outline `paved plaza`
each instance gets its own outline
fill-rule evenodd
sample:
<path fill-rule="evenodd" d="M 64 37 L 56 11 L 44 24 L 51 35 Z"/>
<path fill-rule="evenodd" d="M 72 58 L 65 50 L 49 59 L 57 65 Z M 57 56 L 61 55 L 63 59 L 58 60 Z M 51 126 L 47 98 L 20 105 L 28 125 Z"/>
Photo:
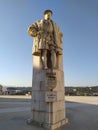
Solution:
<path fill-rule="evenodd" d="M 29 96 L 0 96 L 0 130 L 45 130 L 45 129 L 30 125 L 28 125 L 26 124 L 26 120 L 31 117 L 31 97 Z M 60 130 L 98 130 L 98 97 L 81 97 L 75 96 L 77 97 L 72 97 L 68 96 L 70 97 L 66 97 L 66 109 L 67 117 L 69 121 L 67 125 Z"/>

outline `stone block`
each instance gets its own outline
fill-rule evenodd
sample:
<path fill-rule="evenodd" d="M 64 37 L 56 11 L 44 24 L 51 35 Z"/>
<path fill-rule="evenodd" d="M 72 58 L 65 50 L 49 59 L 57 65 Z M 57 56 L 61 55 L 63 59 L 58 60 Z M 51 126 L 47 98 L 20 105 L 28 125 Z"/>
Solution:
<path fill-rule="evenodd" d="M 41 119 L 39 119 L 40 121 L 40 123 L 44 123 L 45 121 L 45 112 L 40 112 L 39 116 L 37 117 Z"/>
<path fill-rule="evenodd" d="M 46 108 L 47 104 L 48 103 L 40 101 L 39 104 L 40 109 L 41 113 L 42 111 L 46 112 Z"/>
<path fill-rule="evenodd" d="M 33 111 L 33 121 L 40 122 L 40 117 L 39 116 L 40 112 L 38 111 Z"/>
<path fill-rule="evenodd" d="M 32 91 L 39 91 L 40 89 L 40 82 L 34 81 L 33 82 Z"/>
<path fill-rule="evenodd" d="M 57 122 L 59 123 L 56 123 L 51 126 L 51 130 L 55 130 L 61 126 L 61 122 Z"/>
<path fill-rule="evenodd" d="M 39 101 L 40 97 L 40 91 L 33 91 L 32 95 L 33 97 L 32 96 L 33 100 L 38 101 Z"/>
<path fill-rule="evenodd" d="M 65 94 L 64 96 L 64 91 L 61 91 L 57 92 L 57 101 L 63 100 L 64 102 Z"/>
<path fill-rule="evenodd" d="M 63 100 L 61 101 L 51 103 L 47 103 L 46 106 L 46 112 L 57 112 L 63 109 L 64 111 L 65 107 L 65 104 Z"/>
<path fill-rule="evenodd" d="M 50 130 L 58 130 L 58 128 L 63 127 L 61 126 L 65 125 L 65 119 L 62 120 L 56 123 L 52 124 L 44 123 L 44 128 L 46 128 Z M 62 122 L 63 122 L 63 123 L 62 124 Z"/>
<path fill-rule="evenodd" d="M 45 81 L 40 81 L 40 91 L 47 91 L 47 87 L 45 85 Z"/>
<path fill-rule="evenodd" d="M 50 123 L 54 124 L 64 119 L 65 119 L 65 109 L 62 109 L 62 110 L 55 112 L 45 113 L 45 121 L 46 123 Z"/>
<path fill-rule="evenodd" d="M 36 100 L 32 101 L 32 104 L 31 109 L 35 111 L 39 111 L 40 109 L 40 102 L 38 101 L 34 101 Z"/>
<path fill-rule="evenodd" d="M 33 75 L 35 75 L 37 72 L 38 71 L 40 70 L 40 57 L 36 56 L 34 56 L 33 59 L 33 69 L 34 67 L 33 71 Z M 34 74 L 34 72 L 35 72 L 35 73 Z"/>
<path fill-rule="evenodd" d="M 45 101 L 45 95 L 46 91 L 40 91 L 39 94 L 40 98 L 38 99 L 41 101 Z"/>

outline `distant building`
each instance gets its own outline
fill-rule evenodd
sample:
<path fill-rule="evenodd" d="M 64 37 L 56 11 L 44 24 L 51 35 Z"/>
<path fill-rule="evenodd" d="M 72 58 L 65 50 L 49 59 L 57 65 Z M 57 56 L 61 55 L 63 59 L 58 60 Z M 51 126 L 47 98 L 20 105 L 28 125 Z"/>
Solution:
<path fill-rule="evenodd" d="M 13 87 L 8 87 L 7 90 L 8 95 L 25 95 L 25 91 L 21 89 Z"/>
<path fill-rule="evenodd" d="M 4 95 L 8 95 L 8 92 L 6 87 L 3 87 L 2 90 L 2 94 Z"/>
<path fill-rule="evenodd" d="M 8 95 L 15 95 L 16 93 L 16 89 L 11 87 L 10 87 L 8 88 L 7 89 Z"/>
<path fill-rule="evenodd" d="M 98 93 L 93 93 L 93 96 L 98 96 Z"/>

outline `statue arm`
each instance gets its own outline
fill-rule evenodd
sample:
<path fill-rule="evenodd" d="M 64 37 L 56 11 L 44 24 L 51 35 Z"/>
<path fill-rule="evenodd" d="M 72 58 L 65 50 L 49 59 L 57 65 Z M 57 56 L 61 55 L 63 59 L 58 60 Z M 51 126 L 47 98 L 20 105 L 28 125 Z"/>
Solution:
<path fill-rule="evenodd" d="M 54 34 L 56 43 L 58 47 L 63 48 L 61 47 L 62 45 L 62 40 L 63 34 L 60 30 L 59 26 L 55 23 L 53 24 L 54 26 Z"/>
<path fill-rule="evenodd" d="M 28 32 L 30 36 L 35 37 L 37 36 L 38 31 L 38 27 L 37 23 L 32 24 L 28 29 Z"/>

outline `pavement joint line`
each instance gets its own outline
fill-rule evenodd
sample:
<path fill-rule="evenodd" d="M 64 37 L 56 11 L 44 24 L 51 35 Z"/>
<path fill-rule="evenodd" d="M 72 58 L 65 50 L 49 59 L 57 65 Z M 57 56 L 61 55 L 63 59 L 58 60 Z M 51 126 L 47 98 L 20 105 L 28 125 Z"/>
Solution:
<path fill-rule="evenodd" d="M 26 104 L 31 104 L 31 102 L 0 102 L 0 104 L 23 104 L 21 105 Z"/>
<path fill-rule="evenodd" d="M 30 107 L 25 107 L 27 108 L 22 107 L 18 107 L 16 108 L 8 108 L 0 109 L 0 113 L 4 113 L 15 112 L 28 111 L 32 110 L 31 109 Z"/>

